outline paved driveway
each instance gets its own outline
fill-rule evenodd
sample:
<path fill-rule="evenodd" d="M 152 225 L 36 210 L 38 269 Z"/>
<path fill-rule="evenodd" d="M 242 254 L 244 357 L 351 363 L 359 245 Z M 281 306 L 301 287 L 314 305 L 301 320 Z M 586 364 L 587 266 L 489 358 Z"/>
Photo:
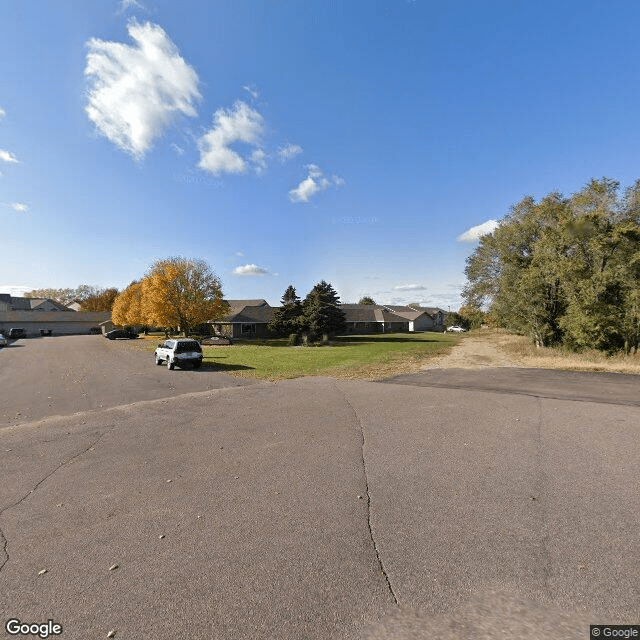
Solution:
<path fill-rule="evenodd" d="M 226 387 L 242 386 L 251 382 L 232 377 L 221 372 L 204 369 L 198 371 L 188 370 L 168 371 L 166 367 L 155 367 L 152 354 L 137 349 L 128 341 L 110 341 L 99 335 L 88 335 L 16 340 L 7 348 L 0 350 L 0 388 L 2 395 L 0 406 L 0 425 L 18 423 L 55 415 L 67 415 L 80 411 L 95 410 L 145 400 L 174 396 L 184 393 Z"/>
<path fill-rule="evenodd" d="M 637 471 L 639 409 L 621 397 L 615 405 L 615 385 L 609 386 L 608 402 L 572 400 L 572 376 L 552 378 L 563 397 L 543 397 L 537 386 L 499 389 L 437 387 L 418 377 L 412 384 L 352 382 L 320 378 L 242 385 L 219 374 L 210 379 L 215 389 L 190 391 L 200 372 L 184 372 L 187 389 L 162 387 L 171 373 L 121 345 L 85 338 L 69 376 L 92 368 L 94 348 L 117 356 L 129 380 L 146 379 L 137 399 L 134 384 L 126 385 L 126 402 L 60 415 L 74 388 L 65 378 L 44 380 L 58 399 L 55 417 L 14 418 L 0 430 L 0 612 L 32 623 L 52 619 L 64 626 L 63 638 L 143 638 L 190 639 L 291 638 L 589 638 L 588 623 L 638 622 L 640 611 L 640 484 Z M 34 383 L 44 379 L 31 358 L 20 375 Z M 10 357 L 32 353 L 31 342 Z M 0 370 L 5 377 L 6 352 L 0 354 Z M 157 376 L 158 392 L 153 398 L 151 376 Z M 2 387 L 2 402 L 15 403 Z M 544 370 L 535 384 L 546 386 Z"/>

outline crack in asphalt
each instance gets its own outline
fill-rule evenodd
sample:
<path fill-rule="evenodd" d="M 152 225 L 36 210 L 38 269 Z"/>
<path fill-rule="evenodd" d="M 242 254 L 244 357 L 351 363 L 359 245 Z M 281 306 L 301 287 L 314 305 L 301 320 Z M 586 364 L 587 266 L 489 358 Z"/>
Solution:
<path fill-rule="evenodd" d="M 538 420 L 535 433 L 536 451 L 536 469 L 535 490 L 539 516 L 541 537 L 540 541 L 541 551 L 541 566 L 543 589 L 550 598 L 552 597 L 549 581 L 551 572 L 551 556 L 548 546 L 549 535 L 545 531 L 547 518 L 543 493 L 545 483 L 542 460 L 543 451 L 542 440 L 542 430 L 544 425 L 542 397 L 537 397 L 538 411 Z"/>
<path fill-rule="evenodd" d="M 62 462 L 50 472 L 38 481 L 29 491 L 16 501 L 4 507 L 0 511 L 0 519 L 6 512 L 22 503 L 38 489 L 44 482 L 50 478 L 62 468 L 88 451 L 93 447 L 108 433 L 113 430 L 113 427 L 104 431 L 93 441 L 85 448 Z M 0 527 L 0 538 L 2 541 L 2 549 L 4 557 L 0 564 L 0 573 L 8 562 L 10 558 L 8 550 L 8 541 L 2 529 Z"/>
<path fill-rule="evenodd" d="M 364 452 L 365 444 L 365 439 L 363 423 L 354 407 L 345 392 L 336 385 L 333 386 L 340 392 L 353 414 L 357 423 L 361 441 L 361 459 L 367 499 L 366 503 L 367 509 L 367 526 L 370 538 L 374 551 L 381 573 L 384 577 L 386 585 L 393 600 L 395 605 L 399 604 L 395 593 L 383 563 L 373 532 L 371 524 L 371 495 L 369 485 Z"/>

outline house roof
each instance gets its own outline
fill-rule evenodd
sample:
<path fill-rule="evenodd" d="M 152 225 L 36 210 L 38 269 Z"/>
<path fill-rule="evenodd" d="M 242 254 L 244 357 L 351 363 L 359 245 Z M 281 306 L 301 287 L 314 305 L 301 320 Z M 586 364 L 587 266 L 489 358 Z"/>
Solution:
<path fill-rule="evenodd" d="M 407 318 L 403 317 L 384 308 L 376 308 L 375 311 L 376 319 L 380 322 L 396 322 L 394 323 L 403 322 L 408 322 Z"/>
<path fill-rule="evenodd" d="M 0 301 L 8 306 L 8 310 L 13 311 L 66 311 L 73 312 L 73 310 L 69 309 L 60 303 L 47 298 L 33 298 L 15 297 L 8 294 L 0 294 Z"/>
<path fill-rule="evenodd" d="M 376 306 L 372 305 L 348 304 L 341 304 L 339 308 L 342 309 L 345 314 L 345 320 L 348 322 L 377 322 L 375 315 Z"/>
<path fill-rule="evenodd" d="M 410 320 L 414 320 L 420 315 L 424 313 L 430 315 L 434 315 L 439 312 L 443 312 L 441 309 L 433 307 L 423 307 L 404 305 L 403 306 L 397 305 L 385 305 L 385 308 L 397 313 Z"/>
<path fill-rule="evenodd" d="M 230 306 L 230 312 L 227 317 L 240 313 L 246 306 L 253 307 L 269 307 L 268 303 L 263 299 L 249 299 L 245 300 L 225 300 Z"/>
<path fill-rule="evenodd" d="M 262 298 L 257 300 L 227 300 L 231 308 L 230 313 L 223 318 L 214 322 L 231 323 L 269 323 L 273 318 L 274 309 Z"/>

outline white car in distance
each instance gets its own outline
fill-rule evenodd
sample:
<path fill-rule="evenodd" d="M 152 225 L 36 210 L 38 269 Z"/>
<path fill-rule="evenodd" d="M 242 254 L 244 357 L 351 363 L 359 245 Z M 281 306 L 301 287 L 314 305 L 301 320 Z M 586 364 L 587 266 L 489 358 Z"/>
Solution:
<path fill-rule="evenodd" d="M 448 332 L 452 332 L 461 333 L 466 331 L 463 327 L 456 325 L 449 327 L 447 329 Z"/>

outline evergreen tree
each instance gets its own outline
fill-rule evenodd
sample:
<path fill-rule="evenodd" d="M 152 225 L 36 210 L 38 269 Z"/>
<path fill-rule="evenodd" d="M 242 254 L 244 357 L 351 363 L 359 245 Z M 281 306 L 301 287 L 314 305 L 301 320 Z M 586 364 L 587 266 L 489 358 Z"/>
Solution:
<path fill-rule="evenodd" d="M 358 304 L 365 305 L 374 305 L 376 304 L 374 300 L 369 296 L 363 296 L 358 302 Z"/>
<path fill-rule="evenodd" d="M 296 292 L 294 287 L 290 285 L 283 294 L 281 301 L 281 308 L 275 310 L 272 321 L 268 326 L 269 331 L 278 336 L 286 336 L 300 331 L 300 321 L 302 313 L 302 303 Z"/>
<path fill-rule="evenodd" d="M 326 334 L 335 335 L 346 331 L 346 323 L 344 311 L 339 307 L 339 298 L 332 285 L 323 280 L 314 286 L 305 299 L 303 307 L 302 328 L 314 339 Z"/>

